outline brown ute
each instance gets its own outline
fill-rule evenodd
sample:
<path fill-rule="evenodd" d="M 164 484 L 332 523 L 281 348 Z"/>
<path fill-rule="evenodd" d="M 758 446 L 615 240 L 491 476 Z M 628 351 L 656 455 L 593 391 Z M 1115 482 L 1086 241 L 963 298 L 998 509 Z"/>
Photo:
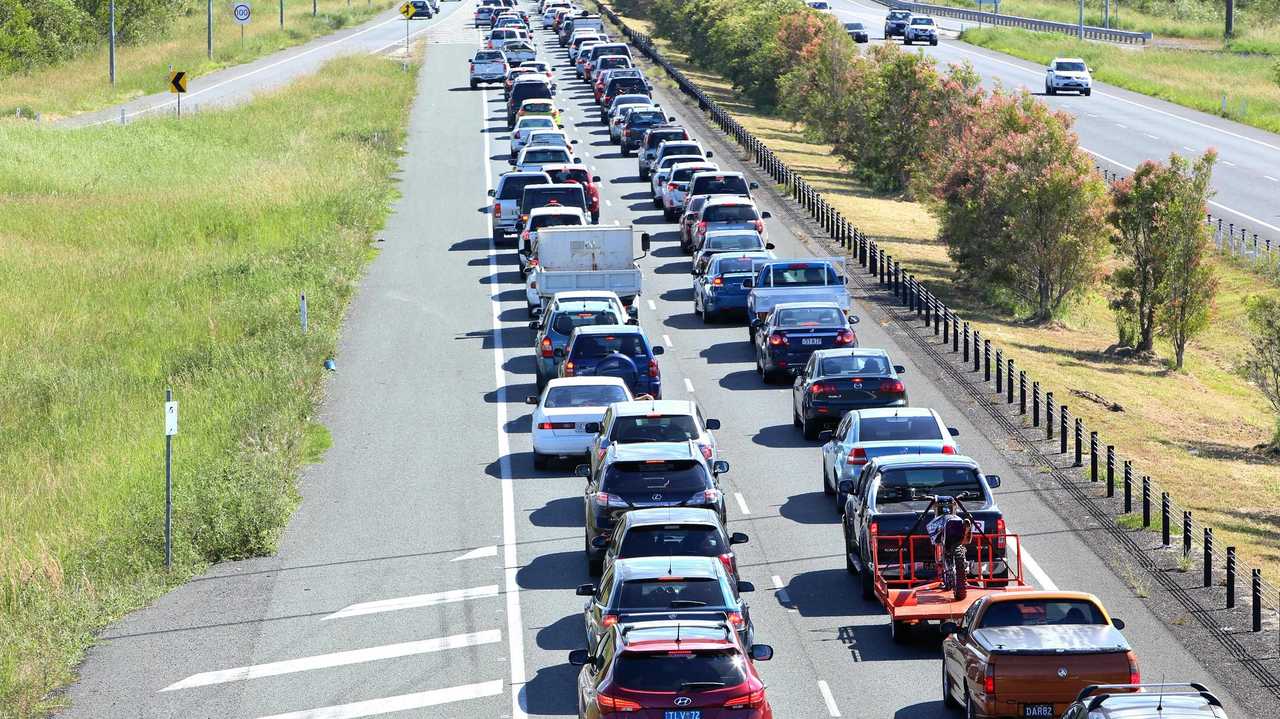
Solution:
<path fill-rule="evenodd" d="M 968 717 L 1058 717 L 1086 686 L 1101 684 L 1138 684 L 1140 680 L 1136 658 L 1122 634 L 1123 622 L 1111 619 L 1097 598 L 1088 593 L 1035 591 L 981 597 L 966 611 L 959 624 L 943 624 L 943 694 L 948 707 L 964 706 Z"/>

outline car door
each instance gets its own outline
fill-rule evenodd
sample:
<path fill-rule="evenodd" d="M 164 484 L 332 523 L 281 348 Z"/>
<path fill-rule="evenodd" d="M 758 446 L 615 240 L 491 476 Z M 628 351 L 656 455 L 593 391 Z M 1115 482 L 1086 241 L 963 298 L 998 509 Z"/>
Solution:
<path fill-rule="evenodd" d="M 804 412 L 803 402 L 804 396 L 804 387 L 807 380 L 815 370 L 816 362 L 814 355 L 810 356 L 801 372 L 797 374 L 793 380 L 792 392 L 793 408 L 798 415 L 803 416 Z"/>
<path fill-rule="evenodd" d="M 608 407 L 601 421 L 599 430 L 593 439 L 592 446 L 592 450 L 589 459 L 593 474 L 597 468 L 603 450 L 607 445 L 607 439 L 612 431 L 612 427 L 615 417 L 614 409 Z"/>
<path fill-rule="evenodd" d="M 847 434 L 850 425 L 852 414 L 846 414 L 841 420 L 831 438 L 822 448 L 824 481 L 829 483 L 834 489 L 840 476 L 839 469 L 842 459 L 842 451 L 844 439 Z"/>
<path fill-rule="evenodd" d="M 958 623 L 961 632 L 950 636 L 942 642 L 943 660 L 943 669 L 949 678 L 952 685 L 957 688 L 965 686 L 964 662 L 960 647 L 964 635 L 972 626 L 981 602 L 976 600 L 965 612 Z"/>
<path fill-rule="evenodd" d="M 595 595 L 588 600 L 584 609 L 584 622 L 587 635 L 589 653 L 596 654 L 596 650 L 605 631 L 603 624 L 603 617 L 613 592 L 613 585 L 615 574 L 614 569 L 612 565 L 602 575 Z"/>
<path fill-rule="evenodd" d="M 584 670 L 579 675 L 579 686 L 581 709 L 595 702 L 599 684 L 607 675 L 615 654 L 614 638 L 612 633 L 608 633 L 602 640 L 596 651 L 591 652 L 591 660 L 584 666 Z"/>
<path fill-rule="evenodd" d="M 846 414 L 842 422 L 842 430 L 839 443 L 835 446 L 832 456 L 832 475 L 837 483 L 843 475 L 852 444 L 856 442 L 859 425 L 856 413 L 851 412 Z M 857 480 L 857 476 L 853 475 L 852 479 Z"/>

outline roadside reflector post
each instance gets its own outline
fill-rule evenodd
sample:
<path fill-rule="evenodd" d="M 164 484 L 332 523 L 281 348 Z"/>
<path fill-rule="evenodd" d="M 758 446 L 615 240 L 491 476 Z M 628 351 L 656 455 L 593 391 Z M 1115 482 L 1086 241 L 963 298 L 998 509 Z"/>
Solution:
<path fill-rule="evenodd" d="M 1169 495 L 1167 491 L 1161 491 L 1161 529 L 1162 547 L 1166 548 L 1170 547 L 1170 541 L 1171 531 L 1170 522 L 1171 504 Z"/>
<path fill-rule="evenodd" d="M 1151 526 L 1150 497 L 1150 476 L 1144 475 L 1142 479 L 1142 494 L 1143 516 L 1143 527 L 1147 528 Z"/>
<path fill-rule="evenodd" d="M 115 0 L 110 0 L 109 7 L 109 75 L 110 84 L 114 86 L 116 83 L 116 59 L 115 55 L 116 43 Z M 123 123 L 123 108 L 122 110 L 122 125 Z"/>
<path fill-rule="evenodd" d="M 1262 587 L 1261 569 L 1255 568 L 1251 572 L 1252 626 L 1252 632 L 1260 632 L 1262 629 Z"/>
<path fill-rule="evenodd" d="M 1090 431 L 1090 476 L 1092 482 L 1099 482 L 1099 468 L 1098 435 L 1097 431 Z"/>
<path fill-rule="evenodd" d="M 1040 427 L 1040 387 L 1038 382 L 1033 382 L 1032 387 L 1032 421 L 1033 427 Z"/>
<path fill-rule="evenodd" d="M 983 364 L 984 382 L 990 382 L 991 378 L 991 343 L 989 339 L 984 339 L 983 344 Z"/>
<path fill-rule="evenodd" d="M 1008 404 L 1014 404 L 1014 360 L 1010 357 L 1007 362 L 1007 376 L 1006 380 L 1007 400 Z"/>
<path fill-rule="evenodd" d="M 1045 418 L 1046 440 L 1052 440 L 1054 435 L 1054 393 L 1048 390 L 1045 394 Z"/>
<path fill-rule="evenodd" d="M 1183 556 L 1189 558 L 1192 548 L 1191 525 L 1191 512 L 1185 509 L 1182 516 L 1183 550 Z"/>
<path fill-rule="evenodd" d="M 1126 461 L 1124 469 L 1124 494 L 1125 498 L 1124 502 L 1126 515 L 1132 511 L 1132 488 L 1133 482 L 1132 461 Z"/>
<path fill-rule="evenodd" d="M 164 565 L 166 570 L 171 569 L 172 557 L 172 439 L 178 430 L 178 404 L 173 399 L 173 394 L 171 388 L 166 388 L 164 407 L 165 433 L 165 505 L 164 528 Z"/>
<path fill-rule="evenodd" d="M 1226 608 L 1231 609 L 1236 607 L 1236 547 L 1232 546 L 1227 546 L 1226 574 Z"/>
<path fill-rule="evenodd" d="M 1074 467 L 1082 467 L 1082 461 L 1083 427 L 1083 419 L 1076 417 L 1074 424 L 1074 446 L 1075 450 L 1074 463 Z"/>
<path fill-rule="evenodd" d="M 1203 586 L 1207 588 L 1212 586 L 1213 582 L 1213 545 L 1214 541 L 1212 528 L 1205 527 L 1203 533 Z"/>
<path fill-rule="evenodd" d="M 300 294 L 300 301 L 299 305 L 301 330 L 303 334 L 306 334 L 308 330 L 308 306 L 305 292 Z"/>

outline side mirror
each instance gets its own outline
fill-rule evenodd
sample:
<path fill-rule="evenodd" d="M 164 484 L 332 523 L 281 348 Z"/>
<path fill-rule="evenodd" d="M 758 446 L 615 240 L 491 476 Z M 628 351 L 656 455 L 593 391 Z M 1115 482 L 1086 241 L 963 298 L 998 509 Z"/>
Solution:
<path fill-rule="evenodd" d="M 765 245 L 765 249 L 767 250 L 771 250 L 775 249 L 775 247 L 774 243 L 766 243 Z"/>
<path fill-rule="evenodd" d="M 583 666 L 591 662 L 592 658 L 588 651 L 584 649 L 579 649 L 570 651 L 568 658 L 569 663 L 574 666 Z"/>
<path fill-rule="evenodd" d="M 959 429 L 952 427 L 948 427 L 949 436 L 956 437 L 960 435 Z"/>
<path fill-rule="evenodd" d="M 584 431 L 588 434 L 598 434 L 600 430 L 600 424 L 597 422 L 591 422 L 584 425 Z"/>
<path fill-rule="evenodd" d="M 591 540 L 591 544 L 594 548 L 601 549 L 607 547 L 609 540 L 605 535 L 598 535 Z"/>
<path fill-rule="evenodd" d="M 754 282 L 754 278 L 745 278 L 742 283 L 742 287 L 749 289 L 754 288 L 755 284 Z"/>
<path fill-rule="evenodd" d="M 986 475 L 987 484 L 989 488 L 993 489 L 997 488 L 1001 485 L 1002 481 L 999 475 Z"/>
<path fill-rule="evenodd" d="M 494 197 L 495 195 L 495 190 L 493 189 L 489 189 L 486 194 L 490 197 Z"/>
<path fill-rule="evenodd" d="M 539 323 L 536 319 L 528 323 L 529 329 L 536 331 L 539 327 Z"/>
<path fill-rule="evenodd" d="M 657 356 L 664 354 L 665 349 L 662 345 L 656 345 L 651 348 L 654 355 Z"/>
<path fill-rule="evenodd" d="M 774 654 L 774 650 L 770 645 L 760 644 L 751 645 L 750 652 L 751 658 L 755 661 L 768 661 L 772 659 Z"/>
<path fill-rule="evenodd" d="M 853 485 L 853 481 L 848 479 L 838 481 L 838 491 L 844 494 L 848 494 L 852 493 L 854 487 Z"/>
<path fill-rule="evenodd" d="M 1125 623 L 1122 619 L 1116 618 L 1112 618 L 1112 624 L 1119 630 L 1123 630 L 1125 627 Z"/>
<path fill-rule="evenodd" d="M 671 116 L 667 118 L 669 122 L 675 122 L 677 121 L 676 117 L 672 116 Z"/>
<path fill-rule="evenodd" d="M 570 139 L 570 144 L 574 144 L 574 145 L 578 144 L 579 141 L 576 139 L 572 139 L 571 141 Z"/>
<path fill-rule="evenodd" d="M 538 395 L 530 395 L 526 397 L 525 403 L 529 405 L 538 405 Z"/>
<path fill-rule="evenodd" d="M 710 418 L 705 420 L 705 425 L 706 429 L 711 430 L 718 430 L 721 428 L 721 424 L 720 420 L 714 418 Z"/>
<path fill-rule="evenodd" d="M 905 373 L 906 369 L 903 365 L 894 365 L 893 367 L 895 372 L 899 374 Z"/>
<path fill-rule="evenodd" d="M 649 252 L 651 247 L 651 237 L 649 233 L 642 233 L 641 238 L 641 247 L 644 252 Z"/>
<path fill-rule="evenodd" d="M 942 636 L 947 636 L 958 632 L 959 627 L 957 623 L 953 621 L 944 621 L 940 626 L 939 630 Z"/>
<path fill-rule="evenodd" d="M 583 160 L 581 158 L 575 157 L 573 161 L 575 165 L 576 164 L 582 164 Z"/>
<path fill-rule="evenodd" d="M 577 596 L 594 596 L 596 592 L 596 585 L 589 583 L 585 583 L 577 586 L 575 592 Z"/>
<path fill-rule="evenodd" d="M 553 355 L 557 358 L 563 358 L 565 355 L 563 348 L 556 348 Z"/>
<path fill-rule="evenodd" d="M 758 183 L 754 182 L 749 182 L 748 187 L 749 185 L 749 189 L 754 190 L 759 189 L 759 187 Z"/>
<path fill-rule="evenodd" d="M 855 325 L 860 323 L 860 316 L 856 315 L 850 315 L 848 319 L 850 325 Z"/>
<path fill-rule="evenodd" d="M 749 593 L 755 591 L 755 587 L 752 582 L 744 580 L 740 580 L 737 585 L 737 589 L 739 593 Z"/>
<path fill-rule="evenodd" d="M 749 536 L 742 532 L 735 532 L 730 535 L 729 540 L 729 545 L 744 544 L 749 542 Z"/>
<path fill-rule="evenodd" d="M 534 317 L 539 317 L 543 314 L 543 310 L 541 307 L 537 307 L 532 309 L 532 313 Z"/>
<path fill-rule="evenodd" d="M 723 474 L 729 472 L 730 466 L 728 462 L 724 460 L 717 460 L 712 463 L 713 474 Z"/>
<path fill-rule="evenodd" d="M 602 181 L 601 177 L 599 176 L 592 176 L 592 182 L 594 183 L 598 183 Z"/>
<path fill-rule="evenodd" d="M 713 156 L 713 152 L 711 151 L 706 151 L 705 153 L 705 157 L 710 158 L 714 157 Z"/>
<path fill-rule="evenodd" d="M 771 212 L 767 211 L 763 211 L 760 216 L 764 219 L 770 219 L 772 216 Z"/>
<path fill-rule="evenodd" d="M 589 464 L 580 464 L 575 467 L 574 473 L 579 476 L 590 479 L 591 469 Z"/>
<path fill-rule="evenodd" d="M 512 165 L 516 165 L 518 161 L 514 158 L 508 158 L 508 164 Z"/>

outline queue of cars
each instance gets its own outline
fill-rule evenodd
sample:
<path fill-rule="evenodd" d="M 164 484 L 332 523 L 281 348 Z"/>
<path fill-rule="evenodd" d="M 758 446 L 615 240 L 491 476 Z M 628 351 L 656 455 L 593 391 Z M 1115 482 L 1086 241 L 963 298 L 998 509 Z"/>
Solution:
<path fill-rule="evenodd" d="M 1091 717 L 1108 708 L 1130 707 L 1143 690 L 1135 655 L 1097 597 L 1085 593 L 1036 591 L 1021 583 L 1020 552 L 992 493 L 1002 482 L 959 451 L 955 431 L 935 409 L 910 406 L 904 368 L 883 349 L 860 346 L 842 258 L 779 258 L 766 232 L 770 213 L 758 208 L 748 176 L 725 167 L 653 99 L 651 84 L 623 44 L 610 39 L 601 20 L 565 0 L 545 0 L 527 14 L 515 9 L 515 0 L 483 0 L 475 18 L 503 40 L 497 50 L 480 50 L 471 69 L 501 60 L 508 105 L 513 171 L 500 175 L 490 193 L 495 246 L 513 234 L 528 299 L 538 393 L 529 396 L 535 468 L 569 467 L 583 479 L 583 558 L 594 581 L 580 585 L 584 648 L 575 650 L 579 717 L 660 716 L 664 719 L 772 718 L 773 708 L 755 663 L 772 659 L 773 648 L 757 642 L 748 596 L 755 586 L 740 577 L 735 547 L 750 541 L 746 533 L 729 531 L 723 477 L 731 470 L 715 438 L 722 425 L 694 401 L 663 398 L 662 345 L 651 341 L 638 321 L 637 298 L 644 292 L 631 225 L 600 225 L 599 178 L 583 167 L 555 104 L 555 69 L 568 82 L 590 89 L 612 142 L 636 161 L 655 208 L 680 230 L 680 248 L 691 257 L 694 310 L 707 323 L 741 317 L 762 381 L 789 381 L 793 423 L 807 440 L 823 439 L 820 484 L 842 516 L 847 569 L 860 578 L 864 598 L 877 598 L 890 582 L 936 582 L 933 566 L 907 559 L 924 502 L 944 492 L 970 504 L 979 532 L 992 539 L 970 559 L 990 582 L 951 620 L 942 622 L 941 696 L 973 717 Z M 515 57 L 509 46 L 548 49 L 552 41 L 564 49 L 565 61 Z M 921 622 L 893 619 L 895 640 Z M 906 533 L 891 562 L 884 539 Z M 1178 696 L 1211 703 L 1202 687 Z M 640 252 L 648 253 L 651 237 L 640 234 Z M 535 39 L 529 15 L 543 32 Z"/>

